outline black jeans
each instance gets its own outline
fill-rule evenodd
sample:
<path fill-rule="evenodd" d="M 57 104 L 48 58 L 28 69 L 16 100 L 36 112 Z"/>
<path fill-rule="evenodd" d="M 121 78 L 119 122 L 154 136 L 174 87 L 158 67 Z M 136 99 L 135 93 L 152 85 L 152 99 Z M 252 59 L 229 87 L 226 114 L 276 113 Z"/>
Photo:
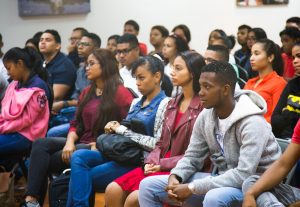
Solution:
<path fill-rule="evenodd" d="M 26 195 L 33 196 L 37 198 L 42 206 L 47 190 L 48 182 L 48 176 L 52 173 L 59 174 L 65 169 L 69 168 L 70 166 L 64 162 L 63 163 L 62 156 L 62 150 L 66 142 L 66 138 L 58 137 L 60 138 L 45 138 L 37 139 L 34 143 L 33 141 L 32 149 L 30 157 L 30 161 L 28 175 L 28 179 L 27 190 Z M 90 146 L 85 144 L 77 144 L 75 149 L 90 149 Z"/>

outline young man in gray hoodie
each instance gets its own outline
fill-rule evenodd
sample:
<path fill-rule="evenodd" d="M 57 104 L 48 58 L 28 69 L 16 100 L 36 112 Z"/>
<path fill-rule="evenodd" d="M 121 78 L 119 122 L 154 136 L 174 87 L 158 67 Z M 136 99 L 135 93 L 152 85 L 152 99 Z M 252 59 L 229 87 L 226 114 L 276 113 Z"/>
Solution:
<path fill-rule="evenodd" d="M 200 83 L 201 89 L 199 94 L 205 109 L 200 113 L 195 124 L 189 146 L 184 156 L 172 171 L 170 176 L 153 176 L 145 179 L 140 183 L 139 202 L 141 207 L 152 206 L 150 207 L 162 206 L 164 202 L 186 206 L 202 206 L 207 207 L 230 206 L 237 206 L 241 205 L 243 199 L 242 186 L 243 181 L 251 175 L 263 173 L 281 154 L 280 148 L 275 139 L 270 126 L 263 117 L 267 107 L 265 101 L 256 92 L 240 90 L 234 94 L 235 86 L 237 79 L 235 71 L 230 64 L 226 62 L 217 61 L 204 66 L 201 70 Z M 211 160 L 218 171 L 214 176 L 206 173 L 201 173 L 205 160 L 209 155 Z"/>

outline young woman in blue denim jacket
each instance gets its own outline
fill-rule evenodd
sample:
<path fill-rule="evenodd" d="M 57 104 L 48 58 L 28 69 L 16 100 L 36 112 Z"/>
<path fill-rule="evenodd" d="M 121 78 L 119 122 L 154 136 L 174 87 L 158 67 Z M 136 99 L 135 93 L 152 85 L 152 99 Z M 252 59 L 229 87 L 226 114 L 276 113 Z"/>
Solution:
<path fill-rule="evenodd" d="M 161 89 L 160 85 L 164 72 L 164 67 L 160 60 L 152 56 L 148 56 L 139 58 L 133 65 L 132 73 L 136 78 L 136 83 L 139 90 L 143 95 L 144 97 L 134 100 L 128 113 L 127 120 L 138 119 L 142 122 L 145 127 L 146 135 L 136 133 L 126 127 L 115 121 L 109 122 L 105 127 L 105 132 L 120 134 L 129 137 L 136 142 L 147 151 L 150 151 L 154 149 L 155 145 L 161 134 L 161 128 L 165 110 L 169 99 Z M 92 187 L 96 191 L 103 191 L 110 182 L 133 169 L 133 167 L 123 166 L 104 157 L 101 152 L 93 150 L 78 150 L 73 155 L 71 161 L 71 178 L 67 206 L 71 207 L 80 206 L 89 206 L 89 198 L 92 192 Z"/>

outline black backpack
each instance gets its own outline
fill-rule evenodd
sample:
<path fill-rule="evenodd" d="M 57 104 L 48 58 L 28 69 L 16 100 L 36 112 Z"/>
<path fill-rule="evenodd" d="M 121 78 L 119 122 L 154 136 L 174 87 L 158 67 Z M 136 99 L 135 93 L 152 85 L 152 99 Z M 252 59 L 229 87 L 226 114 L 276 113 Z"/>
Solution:
<path fill-rule="evenodd" d="M 49 188 L 49 206 L 52 207 L 65 207 L 67 203 L 68 192 L 69 186 L 70 177 L 71 169 L 67 169 L 61 174 L 57 177 L 53 179 L 50 183 Z"/>

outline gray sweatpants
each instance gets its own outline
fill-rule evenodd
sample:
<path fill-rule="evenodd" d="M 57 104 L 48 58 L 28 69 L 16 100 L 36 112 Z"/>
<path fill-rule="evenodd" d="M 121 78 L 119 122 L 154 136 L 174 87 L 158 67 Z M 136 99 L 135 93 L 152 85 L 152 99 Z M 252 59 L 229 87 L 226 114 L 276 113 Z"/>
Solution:
<path fill-rule="evenodd" d="M 258 207 L 282 207 L 287 206 L 295 202 L 300 201 L 300 189 L 292 187 L 292 186 L 284 184 L 283 185 L 282 183 L 277 186 L 273 188 L 269 191 L 263 193 L 257 197 L 256 202 Z M 243 193 L 246 193 L 249 188 L 259 179 L 259 176 L 255 175 L 253 175 L 244 181 L 242 188 Z"/>

